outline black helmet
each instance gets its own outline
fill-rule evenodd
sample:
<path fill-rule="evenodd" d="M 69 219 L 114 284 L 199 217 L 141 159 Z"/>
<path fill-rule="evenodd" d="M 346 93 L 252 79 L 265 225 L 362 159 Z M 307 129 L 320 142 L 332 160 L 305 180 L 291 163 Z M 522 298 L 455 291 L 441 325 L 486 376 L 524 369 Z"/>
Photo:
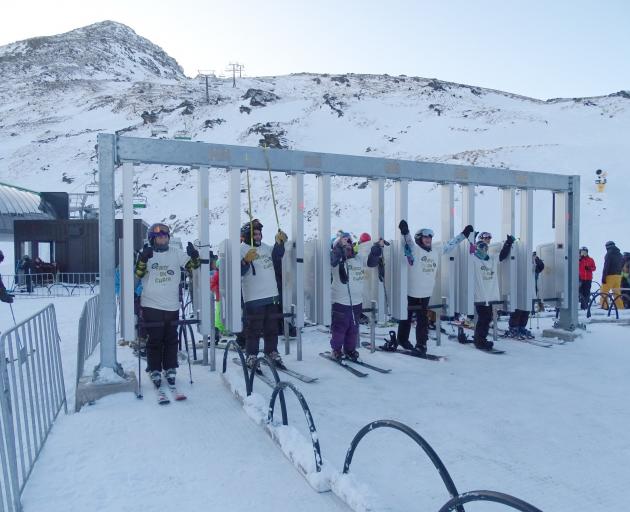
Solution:
<path fill-rule="evenodd" d="M 588 248 L 585 246 L 584 246 L 580 248 L 580 252 L 583 251 L 587 252 L 588 254 Z"/>
<path fill-rule="evenodd" d="M 615 242 L 613 241 L 607 241 L 605 245 L 606 249 L 610 248 L 611 247 L 615 246 Z"/>
<path fill-rule="evenodd" d="M 262 230 L 263 226 L 259 219 L 254 219 L 245 223 L 241 228 L 240 234 L 243 242 L 250 244 L 252 239 L 252 235 L 251 231 L 252 225 L 254 230 Z"/>

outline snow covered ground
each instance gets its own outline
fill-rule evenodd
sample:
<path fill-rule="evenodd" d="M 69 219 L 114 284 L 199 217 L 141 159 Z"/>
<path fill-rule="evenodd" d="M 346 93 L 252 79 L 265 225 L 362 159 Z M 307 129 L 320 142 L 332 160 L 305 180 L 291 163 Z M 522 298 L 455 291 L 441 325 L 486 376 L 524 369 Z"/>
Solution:
<path fill-rule="evenodd" d="M 412 427 L 435 448 L 460 491 L 491 489 L 518 496 L 545 511 L 568 512 L 619 510 L 630 478 L 627 462 L 630 455 L 630 405 L 627 399 L 630 350 L 628 326 L 592 322 L 577 341 L 543 348 L 515 341 L 499 340 L 505 355 L 490 355 L 444 338 L 440 347 L 430 342 L 430 352 L 447 356 L 447 361 L 431 362 L 400 355 L 362 352 L 363 360 L 392 370 L 391 374 L 370 373 L 362 380 L 316 355 L 328 347 L 327 335 L 312 327 L 304 330 L 304 361 L 295 361 L 295 346 L 286 361 L 292 368 L 320 379 L 312 385 L 293 380 L 309 403 L 317 429 L 325 468 L 333 474 L 340 473 L 349 443 L 358 430 L 373 419 L 395 419 Z M 331 493 L 316 493 L 256 422 L 250 406 L 267 401 L 271 390 L 258 380 L 245 408 L 231 394 L 220 375 L 200 366 L 193 366 L 193 385 L 188 384 L 186 367 L 180 367 L 179 385 L 189 396 L 188 401 L 159 407 L 145 381 L 145 399 L 140 401 L 131 393 L 108 397 L 74 415 L 59 416 L 23 495 L 25 511 L 160 510 L 344 510 L 344 505 Z M 449 498 L 436 471 L 417 445 L 398 431 L 379 429 L 366 436 L 356 451 L 350 472 L 354 483 L 363 493 L 355 503 L 369 503 L 372 510 L 437 510 Z M 85 297 L 55 298 L 69 404 L 73 403 L 77 322 Z M 308 428 L 295 398 L 288 396 L 290 424 L 309 442 Z M 18 322 L 47 305 L 48 300 L 17 300 L 13 307 Z M 119 348 L 119 359 L 126 369 L 134 370 L 137 364 L 129 348 Z M 13 323 L 8 307 L 0 307 L 0 325 L 5 329 Z M 498 505 L 474 503 L 466 507 L 472 511 L 507 509 Z M 551 324 L 551 317 L 533 321 L 534 333 Z M 228 380 L 239 381 L 241 369 L 230 363 Z"/>

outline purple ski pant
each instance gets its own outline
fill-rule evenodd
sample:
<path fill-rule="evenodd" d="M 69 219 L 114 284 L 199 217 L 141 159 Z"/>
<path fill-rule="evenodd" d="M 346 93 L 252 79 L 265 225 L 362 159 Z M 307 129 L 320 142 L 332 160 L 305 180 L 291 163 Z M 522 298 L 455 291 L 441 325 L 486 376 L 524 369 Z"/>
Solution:
<path fill-rule="evenodd" d="M 331 339 L 330 343 L 333 350 L 343 350 L 348 352 L 356 349 L 359 332 L 359 320 L 362 310 L 362 304 L 350 306 L 337 303 L 333 303 L 331 314 Z"/>

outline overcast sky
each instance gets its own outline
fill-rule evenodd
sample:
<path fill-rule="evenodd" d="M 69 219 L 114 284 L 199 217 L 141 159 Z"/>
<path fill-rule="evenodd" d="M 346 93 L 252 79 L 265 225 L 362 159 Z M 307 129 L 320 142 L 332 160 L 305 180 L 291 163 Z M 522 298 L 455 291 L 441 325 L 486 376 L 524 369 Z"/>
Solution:
<path fill-rule="evenodd" d="M 230 61 L 242 63 L 247 76 L 288 74 L 292 72 L 402 74 L 432 78 L 492 88 L 544 99 L 555 97 L 595 96 L 630 89 L 630 0 L 313 0 L 183 0 L 110 0 L 99 2 L 84 0 L 5 0 L 0 18 L 0 45 L 32 37 L 57 34 L 106 19 L 123 23 L 160 46 L 181 64 L 187 75 L 194 76 L 200 68 L 223 73 Z"/>

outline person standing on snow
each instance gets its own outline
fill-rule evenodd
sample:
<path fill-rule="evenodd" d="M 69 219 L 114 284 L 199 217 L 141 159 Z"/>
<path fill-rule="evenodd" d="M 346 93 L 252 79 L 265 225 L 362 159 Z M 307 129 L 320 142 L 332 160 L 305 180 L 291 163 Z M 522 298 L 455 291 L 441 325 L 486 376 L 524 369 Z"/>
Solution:
<path fill-rule="evenodd" d="M 278 344 L 279 320 L 282 311 L 280 305 L 279 285 L 277 281 L 277 275 L 281 273 L 281 261 L 285 251 L 286 234 L 281 229 L 276 233 L 274 248 L 261 242 L 263 238 L 262 231 L 263 225 L 256 219 L 244 224 L 241 229 L 241 277 L 242 297 L 244 304 L 244 331 L 246 347 L 247 365 L 250 369 L 254 369 L 258 358 L 260 337 L 264 340 L 263 352 L 276 367 L 285 368 L 283 361 L 277 349 Z"/>
<path fill-rule="evenodd" d="M 493 343 L 487 339 L 490 324 L 492 317 L 492 307 L 491 303 L 500 300 L 497 271 L 499 262 L 504 260 L 510 253 L 515 237 L 508 235 L 498 257 L 489 255 L 487 242 L 481 241 L 476 244 L 475 252 L 471 256 L 473 260 L 474 284 L 474 299 L 477 316 L 473 340 L 476 348 L 483 350 L 489 350 L 493 349 Z"/>
<path fill-rule="evenodd" d="M 586 310 L 590 300 L 592 279 L 593 277 L 593 273 L 596 269 L 596 265 L 593 259 L 588 254 L 588 247 L 580 247 L 579 266 L 579 291 L 580 307 L 582 310 Z"/>
<path fill-rule="evenodd" d="M 601 309 L 608 309 L 608 298 L 607 294 L 610 292 L 616 297 L 620 294 L 621 278 L 621 273 L 623 265 L 623 257 L 619 249 L 612 240 L 605 243 L 606 250 L 601 285 Z M 615 302 L 618 309 L 623 309 L 624 307 L 621 297 L 618 297 Z"/>
<path fill-rule="evenodd" d="M 177 327 L 180 306 L 179 291 L 181 267 L 189 271 L 200 266 L 199 251 L 189 242 L 185 253 L 179 248 L 169 246 L 170 236 L 170 228 L 162 223 L 156 223 L 150 226 L 148 233 L 148 242 L 140 252 L 135 268 L 135 276 L 142 281 L 142 293 L 140 299 L 141 313 L 148 338 L 146 347 L 147 359 L 147 372 L 156 388 L 160 390 L 163 370 L 169 387 L 174 388 L 176 375 L 178 342 Z"/>
<path fill-rule="evenodd" d="M 436 277 L 440 262 L 441 256 L 451 252 L 474 231 L 473 226 L 467 225 L 461 233 L 447 242 L 437 254 L 432 250 L 433 230 L 424 227 L 416 232 L 412 241 L 407 222 L 401 219 L 398 227 L 403 237 L 403 248 L 408 263 L 407 284 L 407 301 L 408 307 L 407 318 L 400 320 L 396 337 L 387 341 L 385 348 L 394 351 L 398 344 L 406 349 L 414 349 L 409 340 L 412 319 L 415 313 L 416 319 L 416 342 L 415 349 L 426 355 L 427 347 L 429 322 L 427 312 L 427 307 L 435 285 Z"/>
<path fill-rule="evenodd" d="M 530 311 L 526 310 L 515 309 L 510 315 L 508 324 L 509 326 L 506 336 L 519 339 L 533 339 L 534 337 L 530 330 L 527 329 L 527 324 L 529 319 Z M 532 256 L 532 263 L 531 278 L 534 283 L 534 288 L 537 296 L 537 277 L 544 269 L 544 262 L 533 251 Z"/>
<path fill-rule="evenodd" d="M 382 239 L 375 243 L 371 248 L 369 254 L 365 255 L 362 251 L 356 254 L 354 250 L 351 235 L 343 231 L 339 231 L 337 237 L 332 244 L 331 255 L 332 278 L 331 293 L 332 308 L 331 315 L 331 357 L 339 362 L 345 356 L 352 360 L 358 360 L 360 354 L 356 350 L 359 332 L 359 320 L 362 313 L 362 297 L 363 289 L 366 278 L 365 267 L 377 267 L 384 243 Z"/>
<path fill-rule="evenodd" d="M 11 304 L 14 300 L 14 295 L 7 292 L 7 290 L 2 280 L 2 278 L 0 275 L 0 301 Z M 2 251 L 0 251 L 0 263 L 2 263 L 4 259 L 4 255 Z"/>

